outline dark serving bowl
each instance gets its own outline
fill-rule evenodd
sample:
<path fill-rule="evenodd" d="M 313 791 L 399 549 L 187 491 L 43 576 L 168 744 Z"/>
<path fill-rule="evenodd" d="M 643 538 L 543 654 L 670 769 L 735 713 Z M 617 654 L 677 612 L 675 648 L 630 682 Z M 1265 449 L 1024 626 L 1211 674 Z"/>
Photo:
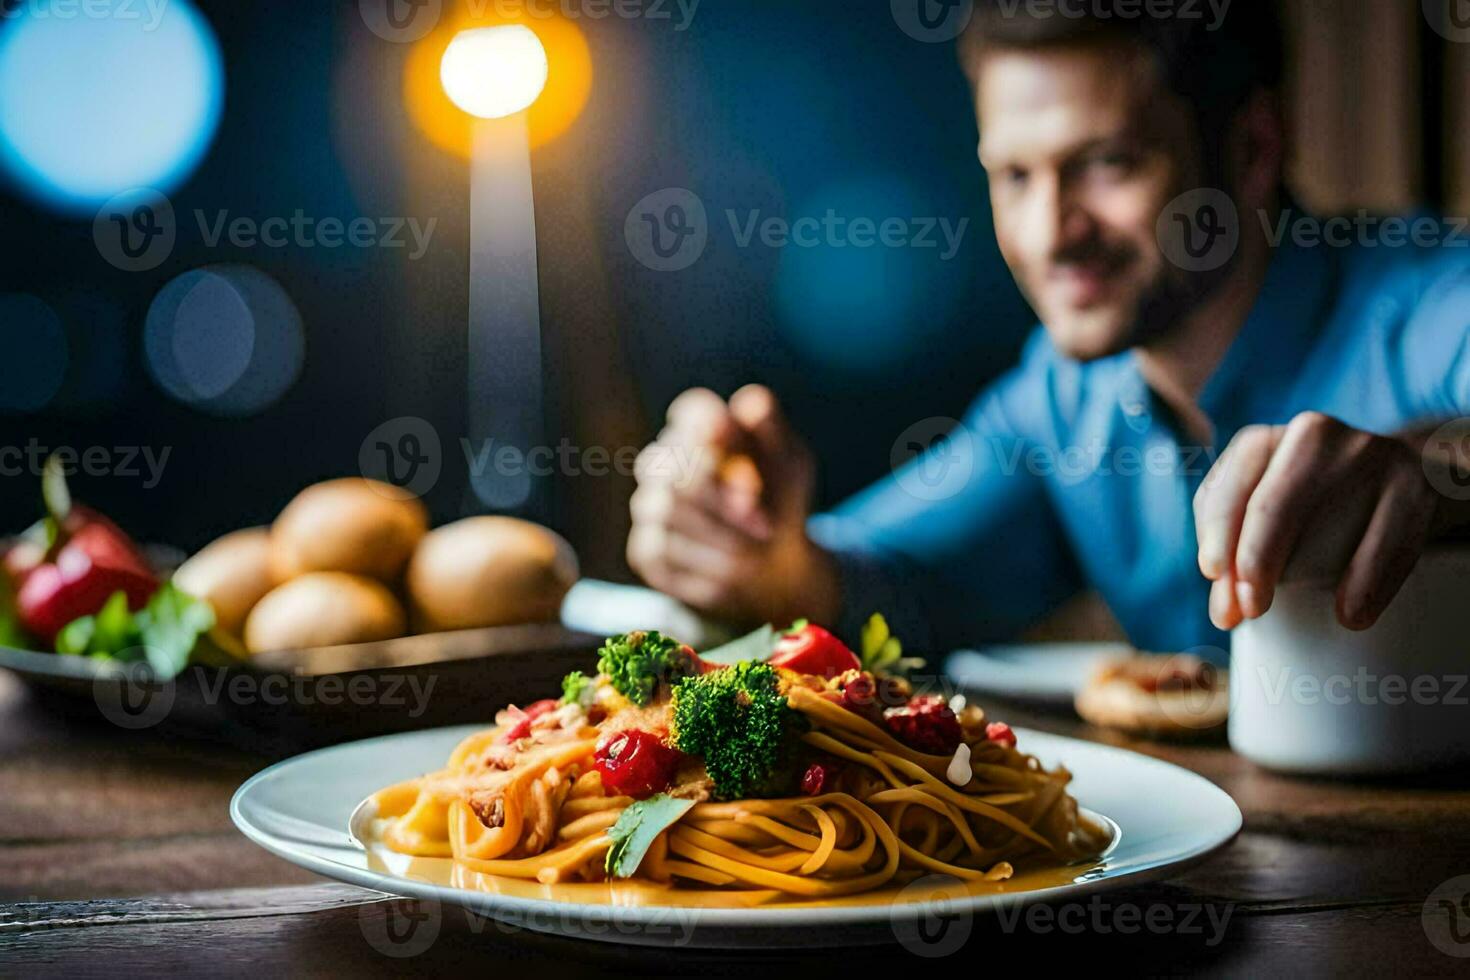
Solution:
<path fill-rule="evenodd" d="M 48 706 L 71 715 L 104 720 L 123 730 L 156 729 L 188 737 L 223 741 L 272 754 L 286 754 L 308 747 L 421 728 L 464 723 L 491 723 L 499 708 L 560 695 L 560 679 L 574 668 L 592 672 L 600 637 L 554 624 L 536 624 L 418 635 L 380 642 L 262 654 L 228 667 L 190 666 L 176 678 L 159 683 L 142 664 L 125 666 L 108 661 L 0 647 L 0 666 L 18 674 Z"/>

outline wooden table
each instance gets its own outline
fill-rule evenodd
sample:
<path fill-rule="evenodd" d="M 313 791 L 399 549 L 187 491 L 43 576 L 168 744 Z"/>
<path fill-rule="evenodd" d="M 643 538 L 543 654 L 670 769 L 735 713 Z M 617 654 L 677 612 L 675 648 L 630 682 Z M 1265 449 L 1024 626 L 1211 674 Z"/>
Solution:
<path fill-rule="evenodd" d="M 229 822 L 226 804 L 237 785 L 271 760 L 230 749 L 59 718 L 10 675 L 0 671 L 0 902 L 0 966 L 0 976 L 169 974 L 394 976 L 406 973 L 534 966 L 539 976 L 604 972 L 744 975 L 788 960 L 822 975 L 886 968 L 930 969 L 904 946 L 781 953 L 646 949 L 551 938 L 486 922 L 447 907 L 433 914 L 434 940 L 395 946 L 383 937 L 409 935 L 413 904 L 323 880 L 267 854 L 240 835 Z M 989 916 L 948 926 L 969 940 L 941 964 L 976 976 L 998 962 L 1031 968 L 1068 963 L 1139 973 L 1314 976 L 1388 972 L 1406 975 L 1470 975 L 1470 958 L 1454 957 L 1431 942 L 1425 922 L 1449 951 L 1470 955 L 1470 916 L 1427 901 L 1441 883 L 1470 871 L 1470 796 L 1462 779 L 1375 785 L 1293 780 L 1264 773 L 1219 745 L 1183 747 L 1119 739 L 1068 720 L 989 705 L 992 714 L 1055 731 L 1114 742 L 1188 767 L 1227 789 L 1247 815 L 1244 833 L 1226 852 L 1166 883 L 1115 892 L 1006 925 Z"/>

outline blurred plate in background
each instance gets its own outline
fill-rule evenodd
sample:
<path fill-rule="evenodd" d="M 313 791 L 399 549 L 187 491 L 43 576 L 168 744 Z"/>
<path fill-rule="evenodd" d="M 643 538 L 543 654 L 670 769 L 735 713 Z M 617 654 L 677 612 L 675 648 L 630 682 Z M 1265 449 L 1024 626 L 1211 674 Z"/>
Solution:
<path fill-rule="evenodd" d="M 1132 647 L 1118 643 L 1072 643 L 998 645 L 955 652 L 945 663 L 946 673 L 960 686 L 977 692 L 1019 701 L 1070 706 L 1076 694 L 1100 663 L 1112 658 L 1134 654 Z"/>

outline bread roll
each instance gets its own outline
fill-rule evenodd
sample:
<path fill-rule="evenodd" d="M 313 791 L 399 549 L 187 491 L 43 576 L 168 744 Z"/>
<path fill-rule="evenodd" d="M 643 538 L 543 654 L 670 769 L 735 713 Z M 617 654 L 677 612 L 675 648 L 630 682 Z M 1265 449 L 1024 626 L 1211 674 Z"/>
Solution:
<path fill-rule="evenodd" d="M 429 533 L 420 542 L 409 563 L 406 584 L 417 630 L 427 632 L 557 620 L 563 597 L 578 577 L 576 558 L 569 545 L 552 531 L 532 523 L 508 517 L 478 516 L 446 525 Z"/>
<path fill-rule="evenodd" d="M 427 514 L 419 499 L 390 484 L 361 478 L 343 478 L 316 484 L 300 492 L 280 514 L 271 529 L 272 567 L 279 582 L 310 571 L 338 571 L 368 576 L 389 583 L 396 582 L 416 544 L 427 530 Z"/>
<path fill-rule="evenodd" d="M 173 583 L 183 591 L 210 604 L 215 614 L 217 627 L 236 638 L 240 636 L 247 616 L 254 606 L 277 583 L 271 567 L 271 548 L 269 528 L 257 527 L 234 531 L 213 541 L 181 565 L 172 577 Z"/>
<path fill-rule="evenodd" d="M 403 636 L 406 627 L 404 612 L 399 602 L 387 588 L 373 579 L 339 572 L 310 572 L 278 586 L 262 598 L 248 616 L 245 627 L 246 648 L 252 653 L 383 640 Z"/>

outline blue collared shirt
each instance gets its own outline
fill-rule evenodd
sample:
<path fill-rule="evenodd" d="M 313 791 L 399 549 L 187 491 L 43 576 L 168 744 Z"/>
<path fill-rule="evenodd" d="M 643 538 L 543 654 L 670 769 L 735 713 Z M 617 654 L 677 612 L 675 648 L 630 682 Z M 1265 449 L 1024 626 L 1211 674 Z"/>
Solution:
<path fill-rule="evenodd" d="M 1041 328 L 1030 338 L 1020 364 L 981 395 L 952 433 L 883 480 L 809 522 L 810 535 L 836 555 L 844 578 L 843 635 L 854 638 L 858 624 L 872 611 L 882 611 L 911 647 L 936 652 L 1013 636 L 1067 598 L 1088 587 L 1100 593 L 1136 647 L 1152 650 L 1228 651 L 1228 639 L 1207 618 L 1208 583 L 1198 570 L 1191 499 L 1219 452 L 1241 427 L 1254 423 L 1283 424 L 1307 409 L 1324 412 L 1362 430 L 1388 434 L 1422 423 L 1470 415 L 1470 248 L 1454 248 L 1454 238 L 1440 248 L 1282 244 L 1277 248 L 1256 306 L 1201 395 L 1200 406 L 1215 426 L 1216 446 L 1196 447 L 1144 382 L 1133 352 L 1082 364 L 1058 354 Z"/>

